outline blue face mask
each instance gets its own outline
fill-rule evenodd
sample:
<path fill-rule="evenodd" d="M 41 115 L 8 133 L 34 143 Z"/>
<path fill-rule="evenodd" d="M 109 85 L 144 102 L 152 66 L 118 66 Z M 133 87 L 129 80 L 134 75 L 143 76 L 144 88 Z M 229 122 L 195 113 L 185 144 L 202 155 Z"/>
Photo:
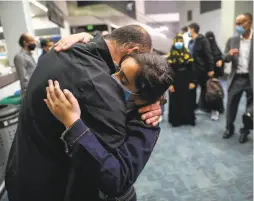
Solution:
<path fill-rule="evenodd" d="M 128 100 L 131 94 L 133 94 L 133 92 L 132 92 L 122 85 L 118 79 L 113 75 L 111 75 L 113 79 L 115 79 L 118 84 L 120 85 L 124 92 L 125 101 L 129 101 Z"/>
<path fill-rule="evenodd" d="M 183 48 L 183 42 L 175 42 L 174 47 L 179 50 Z"/>
<path fill-rule="evenodd" d="M 191 37 L 191 34 L 189 30 L 188 32 L 188 36 Z"/>
<path fill-rule="evenodd" d="M 243 26 L 239 25 L 235 27 L 237 32 L 242 35 L 243 34 L 247 31 Z"/>

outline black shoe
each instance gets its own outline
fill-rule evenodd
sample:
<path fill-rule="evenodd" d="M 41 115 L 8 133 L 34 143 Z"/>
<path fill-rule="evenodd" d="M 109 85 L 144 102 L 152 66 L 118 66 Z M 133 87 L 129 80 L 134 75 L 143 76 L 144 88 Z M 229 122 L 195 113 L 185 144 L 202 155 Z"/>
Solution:
<path fill-rule="evenodd" d="M 248 139 L 248 134 L 251 132 L 249 130 L 245 128 L 241 128 L 240 130 L 240 134 L 239 141 L 241 143 L 245 143 Z"/>
<path fill-rule="evenodd" d="M 234 133 L 234 127 L 230 127 L 232 128 L 226 130 L 223 135 L 223 138 L 226 139 L 231 137 Z"/>

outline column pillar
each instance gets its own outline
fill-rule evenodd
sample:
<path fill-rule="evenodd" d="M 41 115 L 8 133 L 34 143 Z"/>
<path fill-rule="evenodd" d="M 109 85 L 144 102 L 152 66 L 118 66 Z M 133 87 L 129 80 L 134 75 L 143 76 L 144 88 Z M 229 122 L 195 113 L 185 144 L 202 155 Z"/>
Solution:
<path fill-rule="evenodd" d="M 60 27 L 60 31 L 61 37 L 67 36 L 71 34 L 70 31 L 70 25 L 69 24 L 65 19 L 64 24 L 64 28 Z"/>
<path fill-rule="evenodd" d="M 228 39 L 232 36 L 233 36 L 234 32 L 235 13 L 235 0 L 227 1 L 229 0 L 222 0 L 221 3 L 221 44 L 222 50 L 224 53 L 225 46 Z M 230 73 L 231 69 L 231 64 L 225 64 L 225 73 L 228 74 Z"/>
<path fill-rule="evenodd" d="M 141 23 L 147 24 L 146 23 L 145 8 L 145 1 L 143 0 L 135 0 L 136 14 L 136 20 L 140 22 Z"/>
<path fill-rule="evenodd" d="M 33 30 L 31 14 L 29 1 L 27 0 L 22 0 L 20 1 L 0 1 L 0 16 L 3 28 L 3 31 L 7 47 L 9 64 L 10 66 L 14 66 L 14 62 L 13 60 L 16 53 L 20 51 L 20 47 L 18 43 L 18 40 L 21 34 L 27 32 L 33 35 L 34 35 L 34 30 Z"/>
<path fill-rule="evenodd" d="M 222 0 L 221 5 L 221 37 L 222 47 L 225 47 L 227 41 L 229 37 L 233 36 L 234 32 L 235 13 L 235 0 L 227 1 L 229 0 Z"/>

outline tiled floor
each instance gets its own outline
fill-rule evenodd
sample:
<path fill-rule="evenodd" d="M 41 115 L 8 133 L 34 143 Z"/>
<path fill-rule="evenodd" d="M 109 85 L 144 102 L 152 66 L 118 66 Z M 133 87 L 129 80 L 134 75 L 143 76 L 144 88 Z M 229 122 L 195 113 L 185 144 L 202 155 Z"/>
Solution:
<path fill-rule="evenodd" d="M 227 140 L 222 139 L 222 134 L 224 130 L 225 120 L 225 115 L 221 115 L 220 121 L 215 122 L 210 120 L 209 116 L 206 114 L 197 113 L 197 123 L 196 127 L 186 126 L 178 128 L 173 128 L 168 125 L 166 121 L 161 124 L 162 131 L 158 142 L 151 158 L 135 185 L 137 192 L 139 201 L 253 201 L 253 142 L 251 133 L 248 143 L 242 144 L 238 144 L 238 134 Z M 240 104 L 236 125 L 237 133 L 241 125 L 241 114 L 243 113 L 245 100 L 243 99 Z"/>
<path fill-rule="evenodd" d="M 241 114 L 244 112 L 245 98 L 243 98 L 238 113 L 238 117 L 235 124 L 236 128 L 236 135 L 229 139 L 222 139 L 222 134 L 224 130 L 225 120 L 225 115 L 221 115 L 220 121 L 215 122 L 210 120 L 209 115 L 200 113 L 197 114 L 197 123 L 196 127 L 186 126 L 178 128 L 171 128 L 166 121 L 161 125 L 162 129 L 161 135 L 150 160 L 136 183 L 136 187 L 139 201 L 253 201 L 253 141 L 251 133 L 248 143 L 242 144 L 238 144 L 238 131 L 241 125 Z"/>

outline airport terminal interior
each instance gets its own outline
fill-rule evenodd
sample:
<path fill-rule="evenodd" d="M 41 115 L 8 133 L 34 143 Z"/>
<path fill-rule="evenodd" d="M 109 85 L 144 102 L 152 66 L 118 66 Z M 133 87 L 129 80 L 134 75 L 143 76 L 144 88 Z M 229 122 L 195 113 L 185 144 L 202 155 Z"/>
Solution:
<path fill-rule="evenodd" d="M 98 38 L 108 41 L 123 37 L 118 30 L 135 25 L 147 33 L 152 45 L 152 55 L 156 55 L 167 67 L 162 77 L 167 73 L 170 78 L 167 89 L 163 91 L 156 111 L 161 112 L 152 119 L 160 126 L 160 133 L 146 165 L 140 160 L 138 165 L 128 165 L 127 179 L 132 176 L 138 167 L 141 172 L 134 184 L 128 184 L 127 189 L 134 185 L 136 192 L 136 198 L 125 198 L 125 191 L 118 193 L 122 198 L 89 200 L 85 197 L 79 200 L 89 201 L 116 200 L 134 201 L 253 201 L 253 38 L 253 1 L 206 1 L 202 0 L 192 1 L 148 1 L 144 0 L 126 1 L 49 1 L 23 0 L 21 1 L 0 1 L 0 166 L 0 201 L 25 201 L 26 196 L 31 200 L 38 200 L 39 194 L 31 198 L 29 192 L 22 197 L 12 195 L 14 186 L 6 185 L 6 166 L 14 159 L 9 155 L 11 146 L 21 149 L 22 133 L 22 128 L 34 124 L 25 119 L 26 110 L 32 110 L 31 99 L 38 99 L 31 95 L 31 91 L 41 87 L 44 83 L 36 83 L 38 73 L 37 67 L 50 60 L 49 54 L 57 47 L 68 45 L 67 54 L 73 50 L 71 46 L 77 43 L 96 43 Z M 124 95 L 122 102 L 127 101 L 130 96 L 135 103 L 135 95 L 142 96 L 117 81 Z M 132 43 L 136 32 L 129 35 L 124 45 L 115 52 L 124 48 L 136 47 L 137 43 L 143 43 L 143 38 Z M 136 150 L 141 156 L 146 143 L 142 142 L 136 147 L 138 143 L 133 141 L 129 151 Z M 121 66 L 111 51 L 111 46 L 106 50 L 111 56 L 110 60 L 113 66 L 117 66 L 121 76 Z M 107 149 L 104 141 L 96 134 L 96 143 Z M 121 165 L 114 149 L 110 154 Z M 84 125 L 94 120 L 86 119 L 82 119 Z M 78 143 L 86 131 L 73 142 Z M 109 120 L 115 122 L 114 117 L 105 115 Z M 160 78 L 152 83 L 159 86 Z M 50 73 L 49 67 L 45 66 L 45 72 Z M 101 114 L 102 108 L 98 107 L 98 114 Z M 134 55 L 142 53 L 140 48 Z M 49 110 L 47 114 L 51 112 L 57 117 L 53 110 Z M 154 130 L 150 124 L 147 130 Z M 40 96 L 47 98 L 45 86 L 45 94 Z M 119 146 L 126 146 L 124 141 Z M 18 125 L 21 129 L 16 133 Z M 74 199 L 68 199 L 68 201 L 78 201 Z M 130 161 L 134 156 L 128 156 Z M 30 181 L 23 181 L 28 185 Z M 91 51 L 91 55 L 97 52 Z M 39 116 L 44 114 L 32 114 Z M 99 151 L 95 146 L 94 150 Z"/>

